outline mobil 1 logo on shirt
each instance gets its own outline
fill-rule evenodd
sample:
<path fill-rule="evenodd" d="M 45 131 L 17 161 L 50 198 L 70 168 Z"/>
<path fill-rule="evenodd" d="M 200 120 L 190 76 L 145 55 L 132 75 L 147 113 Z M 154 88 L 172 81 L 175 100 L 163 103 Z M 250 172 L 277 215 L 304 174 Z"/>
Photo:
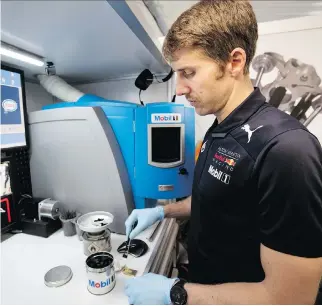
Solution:
<path fill-rule="evenodd" d="M 229 184 L 231 176 L 227 174 L 220 170 L 219 170 L 212 165 L 210 165 L 208 171 L 208 173 L 218 180 L 226 184 Z"/>

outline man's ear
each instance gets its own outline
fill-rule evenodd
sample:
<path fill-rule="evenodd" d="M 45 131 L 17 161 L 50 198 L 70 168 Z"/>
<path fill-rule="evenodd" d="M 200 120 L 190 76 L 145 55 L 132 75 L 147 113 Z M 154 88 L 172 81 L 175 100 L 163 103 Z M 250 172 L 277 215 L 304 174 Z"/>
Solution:
<path fill-rule="evenodd" d="M 230 66 L 229 64 L 230 72 L 232 77 L 235 77 L 241 74 L 243 74 L 244 68 L 246 64 L 246 55 L 245 51 L 241 48 L 236 48 L 231 52 L 230 57 Z"/>

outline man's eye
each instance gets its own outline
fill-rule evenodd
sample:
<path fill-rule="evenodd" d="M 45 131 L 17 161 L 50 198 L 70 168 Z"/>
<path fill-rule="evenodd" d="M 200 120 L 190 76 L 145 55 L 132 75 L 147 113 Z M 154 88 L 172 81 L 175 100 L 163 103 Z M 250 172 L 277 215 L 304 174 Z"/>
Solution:
<path fill-rule="evenodd" d="M 184 77 L 189 78 L 193 77 L 195 73 L 193 72 L 186 72 L 184 71 L 183 73 Z"/>

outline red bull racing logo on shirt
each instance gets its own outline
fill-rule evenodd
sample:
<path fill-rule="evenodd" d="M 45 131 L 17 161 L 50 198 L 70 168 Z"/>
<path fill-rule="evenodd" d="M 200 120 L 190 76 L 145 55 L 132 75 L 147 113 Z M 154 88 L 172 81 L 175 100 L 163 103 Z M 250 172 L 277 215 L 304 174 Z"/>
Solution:
<path fill-rule="evenodd" d="M 216 159 L 229 165 L 230 166 L 234 166 L 236 165 L 236 161 L 234 159 L 225 157 L 226 156 L 221 155 L 217 153 L 214 155 L 215 159 Z"/>
<path fill-rule="evenodd" d="M 237 165 L 236 164 L 236 163 L 233 159 L 229 159 L 227 157 L 225 161 L 228 165 L 233 166 Z"/>
<path fill-rule="evenodd" d="M 154 114 L 151 114 L 151 122 L 154 123 L 173 123 L 173 122 L 177 123 L 181 122 L 181 114 L 179 113 L 158 113 Z"/>

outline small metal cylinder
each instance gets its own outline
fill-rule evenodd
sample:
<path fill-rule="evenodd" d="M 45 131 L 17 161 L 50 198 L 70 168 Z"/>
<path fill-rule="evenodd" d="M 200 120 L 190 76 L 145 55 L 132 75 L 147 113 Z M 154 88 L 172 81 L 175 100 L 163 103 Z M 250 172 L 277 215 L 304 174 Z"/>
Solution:
<path fill-rule="evenodd" d="M 59 206 L 59 202 L 54 200 L 48 199 L 46 199 L 38 203 L 38 212 L 39 220 L 44 217 L 45 218 L 49 218 L 54 220 L 58 219 L 58 218 L 60 214 Z"/>

